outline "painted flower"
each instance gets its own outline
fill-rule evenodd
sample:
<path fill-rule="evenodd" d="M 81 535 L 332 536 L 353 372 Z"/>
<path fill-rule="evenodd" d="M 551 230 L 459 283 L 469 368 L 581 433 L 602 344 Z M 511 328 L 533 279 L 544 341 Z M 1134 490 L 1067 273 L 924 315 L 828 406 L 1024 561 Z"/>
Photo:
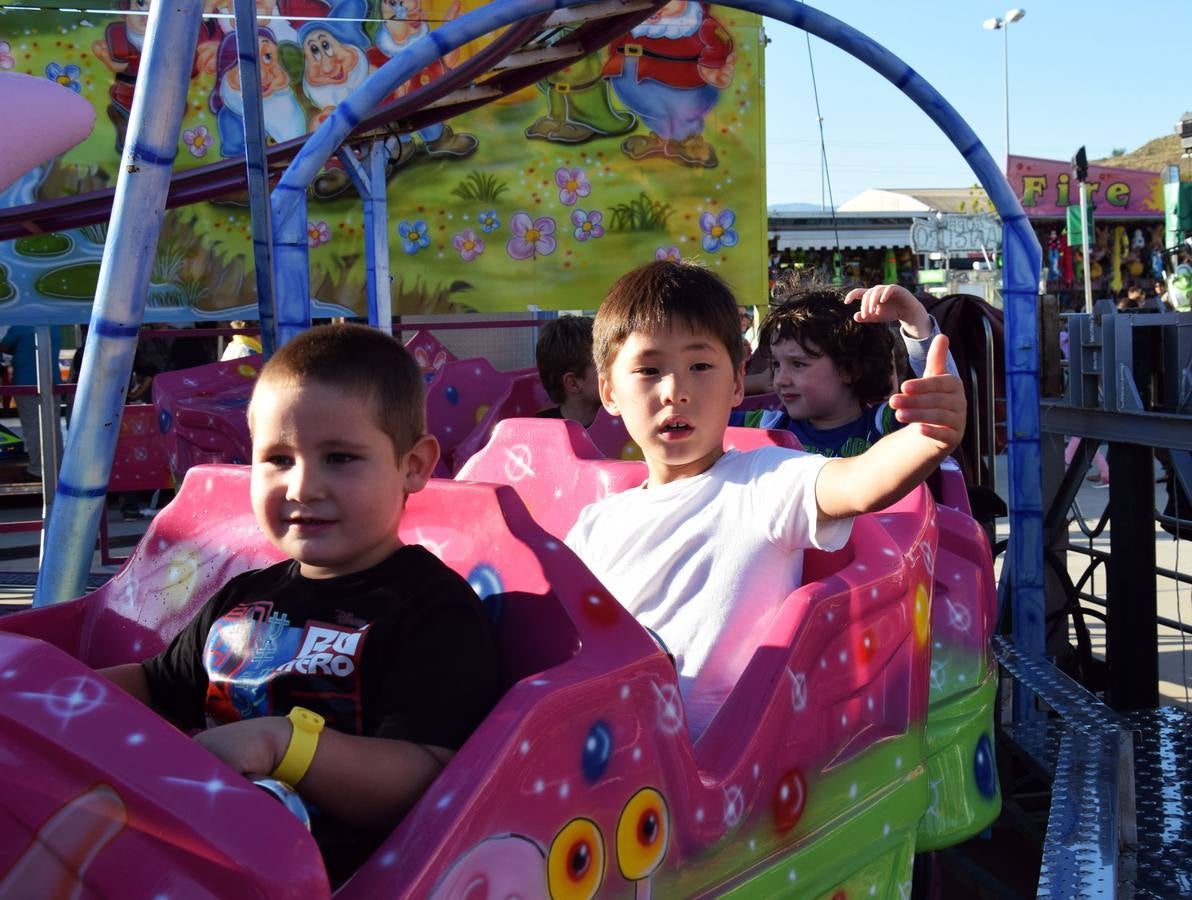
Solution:
<path fill-rule="evenodd" d="M 700 217 L 700 227 L 704 234 L 702 241 L 702 247 L 707 252 L 715 252 L 723 247 L 728 248 L 736 245 L 738 241 L 738 235 L 732 228 L 735 221 L 735 214 L 732 210 L 726 209 L 716 216 L 709 212 L 704 212 Z"/>
<path fill-rule="evenodd" d="M 561 166 L 555 173 L 555 181 L 560 190 L 559 195 L 560 202 L 567 206 L 574 205 L 579 197 L 587 197 L 591 192 L 591 187 L 582 169 L 569 169 Z"/>
<path fill-rule="evenodd" d="M 402 240 L 404 252 L 410 255 L 417 253 L 421 249 L 430 245 L 430 238 L 427 223 L 421 219 L 411 223 L 403 220 L 399 225 L 399 234 Z"/>
<path fill-rule="evenodd" d="M 11 47 L 8 41 L 0 41 L 0 68 L 5 70 L 14 68 L 15 63 L 14 57 L 11 52 Z"/>
<path fill-rule="evenodd" d="M 330 238 L 330 233 L 328 223 L 323 220 L 316 222 L 312 222 L 308 221 L 307 229 L 308 235 L 308 247 L 314 248 L 329 242 Z"/>
<path fill-rule="evenodd" d="M 463 261 L 470 262 L 485 251 L 485 243 L 478 237 L 473 229 L 467 229 L 453 237 L 453 246 L 459 253 Z"/>
<path fill-rule="evenodd" d="M 202 157 L 206 156 L 211 146 L 211 136 L 207 127 L 202 124 L 192 129 L 186 129 L 183 133 L 184 142 L 194 157 Z"/>
<path fill-rule="evenodd" d="M 574 236 L 579 241 L 586 241 L 590 238 L 595 239 L 602 237 L 604 233 L 604 229 L 602 225 L 602 213 L 596 210 L 588 211 L 577 209 L 571 214 L 571 221 L 574 228 Z"/>
<path fill-rule="evenodd" d="M 79 66 L 71 64 L 64 66 L 56 62 L 51 62 L 46 66 L 45 74 L 48 79 L 69 88 L 77 93 L 81 93 L 81 87 L 78 78 L 81 73 Z M 11 52 L 8 56 L 9 64 L 3 68 L 12 68 Z"/>
<path fill-rule="evenodd" d="M 660 247 L 656 249 L 655 256 L 655 260 L 662 261 L 681 262 L 682 258 L 678 247 L 673 246 L 667 247 Z"/>
<path fill-rule="evenodd" d="M 555 250 L 557 242 L 553 236 L 556 229 L 556 222 L 551 217 L 543 217 L 533 220 L 528 213 L 522 211 L 515 214 L 510 221 L 510 229 L 514 236 L 507 241 L 507 254 L 514 259 L 525 259 L 542 255 L 549 255 Z"/>
<path fill-rule="evenodd" d="M 477 221 L 484 233 L 491 233 L 500 227 L 501 222 L 495 210 L 481 211 L 477 216 Z"/>

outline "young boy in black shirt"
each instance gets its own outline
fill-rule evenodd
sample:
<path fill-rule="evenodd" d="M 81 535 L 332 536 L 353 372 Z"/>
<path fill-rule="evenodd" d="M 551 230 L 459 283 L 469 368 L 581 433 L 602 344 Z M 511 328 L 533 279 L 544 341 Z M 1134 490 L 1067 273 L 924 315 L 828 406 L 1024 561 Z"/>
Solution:
<path fill-rule="evenodd" d="M 334 325 L 311 329 L 281 348 L 260 374 L 248 412 L 253 444 L 251 491 L 254 514 L 265 536 L 291 560 L 237 576 L 215 594 L 161 654 L 140 664 L 112 667 L 103 674 L 184 729 L 207 728 L 194 738 L 242 774 L 286 780 L 315 809 L 314 826 L 333 885 L 350 875 L 402 818 L 499 698 L 499 654 L 488 618 L 467 582 L 419 545 L 402 545 L 397 532 L 407 496 L 425 487 L 439 456 L 438 443 L 425 429 L 423 379 L 416 363 L 395 339 L 364 326 Z"/>

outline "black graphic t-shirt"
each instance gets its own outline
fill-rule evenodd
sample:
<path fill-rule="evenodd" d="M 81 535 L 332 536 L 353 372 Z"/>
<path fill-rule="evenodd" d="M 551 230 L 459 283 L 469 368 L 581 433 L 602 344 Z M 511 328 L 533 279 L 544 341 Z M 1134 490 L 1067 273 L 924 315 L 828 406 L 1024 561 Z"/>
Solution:
<path fill-rule="evenodd" d="M 421 546 L 409 544 L 369 570 L 335 578 L 311 579 L 301 576 L 297 562 L 289 561 L 236 576 L 214 595 L 162 653 L 143 663 L 154 706 L 182 729 L 203 728 L 257 716 L 287 715 L 293 706 L 304 706 L 324 716 L 327 726 L 348 734 L 389 738 L 458 749 L 500 697 L 499 655 L 492 626 L 478 599 L 465 580 Z"/>

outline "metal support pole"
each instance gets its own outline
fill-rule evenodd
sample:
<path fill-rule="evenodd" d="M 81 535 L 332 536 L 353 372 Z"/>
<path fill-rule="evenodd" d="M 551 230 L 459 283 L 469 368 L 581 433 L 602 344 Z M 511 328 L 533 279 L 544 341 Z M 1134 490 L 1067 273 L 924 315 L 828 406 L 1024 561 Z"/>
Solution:
<path fill-rule="evenodd" d="M 1108 459 L 1110 475 L 1109 502 L 1112 516 L 1107 584 L 1106 654 L 1108 669 L 1107 703 L 1117 710 L 1153 709 L 1159 705 L 1157 611 L 1155 570 L 1154 481 L 1154 451 L 1149 445 L 1110 442 Z"/>
<path fill-rule="evenodd" d="M 277 332 L 273 264 L 272 236 L 266 154 L 266 140 L 260 84 L 256 5 L 254 0 L 234 0 L 236 36 L 243 106 L 248 192 L 251 217 L 255 281 L 258 299 L 258 313 L 264 357 L 269 358 L 277 347 Z"/>
<path fill-rule="evenodd" d="M 366 285 L 370 325 L 392 333 L 392 303 L 389 268 L 389 251 L 386 182 L 386 166 L 390 155 L 384 140 L 378 139 L 373 141 L 369 151 L 367 172 L 350 147 L 341 147 L 336 154 L 364 202 L 364 236 L 368 253 L 366 269 Z"/>
<path fill-rule="evenodd" d="M 1068 520 L 1066 514 L 1076 490 L 1082 483 L 1095 443 L 1087 441 L 1079 447 L 1070 467 L 1065 467 L 1064 458 L 1065 442 L 1063 436 L 1049 433 L 1041 435 L 1041 456 L 1044 490 L 1044 507 L 1047 511 L 1044 521 L 1044 538 L 1048 550 L 1066 564 L 1068 539 Z M 1060 659 L 1068 653 L 1069 633 L 1066 613 L 1067 597 L 1057 573 L 1045 567 L 1044 578 L 1045 598 L 1044 602 L 1045 616 L 1052 622 L 1045 634 L 1045 653 L 1049 658 Z M 1057 622 L 1051 617 L 1059 617 L 1061 621 Z"/>
<path fill-rule="evenodd" d="M 51 326 L 37 326 L 35 330 L 36 381 L 38 389 L 43 508 L 43 522 L 47 518 L 53 504 L 60 462 L 59 456 L 60 436 L 60 419 L 57 396 L 53 392 L 57 380 L 54 376 L 59 361 L 54 357 Z M 45 530 L 43 527 L 41 553 L 44 554 L 44 542 Z"/>
<path fill-rule="evenodd" d="M 51 331 L 52 326 L 42 326 L 34 328 L 35 340 L 36 380 L 38 391 L 39 419 L 44 495 L 47 505 L 52 503 L 60 462 L 60 432 L 57 397 L 53 393 L 56 382 L 55 373 L 59 364 L 54 355 Z"/>
<path fill-rule="evenodd" d="M 150 6 L 142 60 L 114 197 L 111 223 L 103 254 L 74 410 L 56 497 L 46 529 L 45 553 L 38 577 L 33 606 L 42 606 L 80 596 L 84 591 L 106 496 L 126 391 L 144 311 L 179 136 L 203 6 L 202 0 L 180 0 Z"/>
<path fill-rule="evenodd" d="M 1001 28 L 1004 36 L 1004 64 L 1003 68 L 1004 78 L 1004 125 L 1005 147 L 1005 171 L 1008 177 L 1009 170 L 1010 144 L 1010 115 L 1009 94 L 1010 90 L 1009 81 L 1008 56 L 1008 38 L 1010 22 L 1006 20 Z"/>
<path fill-rule="evenodd" d="M 1078 182 L 1080 194 L 1082 245 L 1082 264 L 1085 299 L 1085 313 L 1091 315 L 1093 311 L 1091 280 L 1091 267 L 1089 253 L 1088 200 L 1084 181 Z"/>
<path fill-rule="evenodd" d="M 390 154 L 385 141 L 378 139 L 373 142 L 369 156 L 371 191 L 366 203 L 372 210 L 371 219 L 372 223 L 371 234 L 366 235 L 371 256 L 369 265 L 372 275 L 373 286 L 370 295 L 370 322 L 388 333 L 392 332 L 392 303 L 391 278 L 389 264 L 389 241 L 386 184 L 386 170 Z"/>

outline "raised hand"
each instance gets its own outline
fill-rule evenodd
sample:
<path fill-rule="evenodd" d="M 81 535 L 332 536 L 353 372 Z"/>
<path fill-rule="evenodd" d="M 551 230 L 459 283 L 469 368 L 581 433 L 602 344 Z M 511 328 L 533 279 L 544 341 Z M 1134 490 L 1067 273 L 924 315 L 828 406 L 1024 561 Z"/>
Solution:
<path fill-rule="evenodd" d="M 879 285 L 866 289 L 857 288 L 851 291 L 843 298 L 846 304 L 858 303 L 858 308 L 853 317 L 858 323 L 900 322 L 907 335 L 916 339 L 924 339 L 931 334 L 931 322 L 926 310 L 914 295 L 899 285 Z"/>
<path fill-rule="evenodd" d="M 948 337 L 939 334 L 932 342 L 929 348 L 923 377 L 909 380 L 903 383 L 901 392 L 892 396 L 889 403 L 896 412 L 896 418 L 935 443 L 937 447 L 949 452 L 958 446 L 965 432 L 967 407 L 963 386 L 956 377 L 947 373 Z"/>

